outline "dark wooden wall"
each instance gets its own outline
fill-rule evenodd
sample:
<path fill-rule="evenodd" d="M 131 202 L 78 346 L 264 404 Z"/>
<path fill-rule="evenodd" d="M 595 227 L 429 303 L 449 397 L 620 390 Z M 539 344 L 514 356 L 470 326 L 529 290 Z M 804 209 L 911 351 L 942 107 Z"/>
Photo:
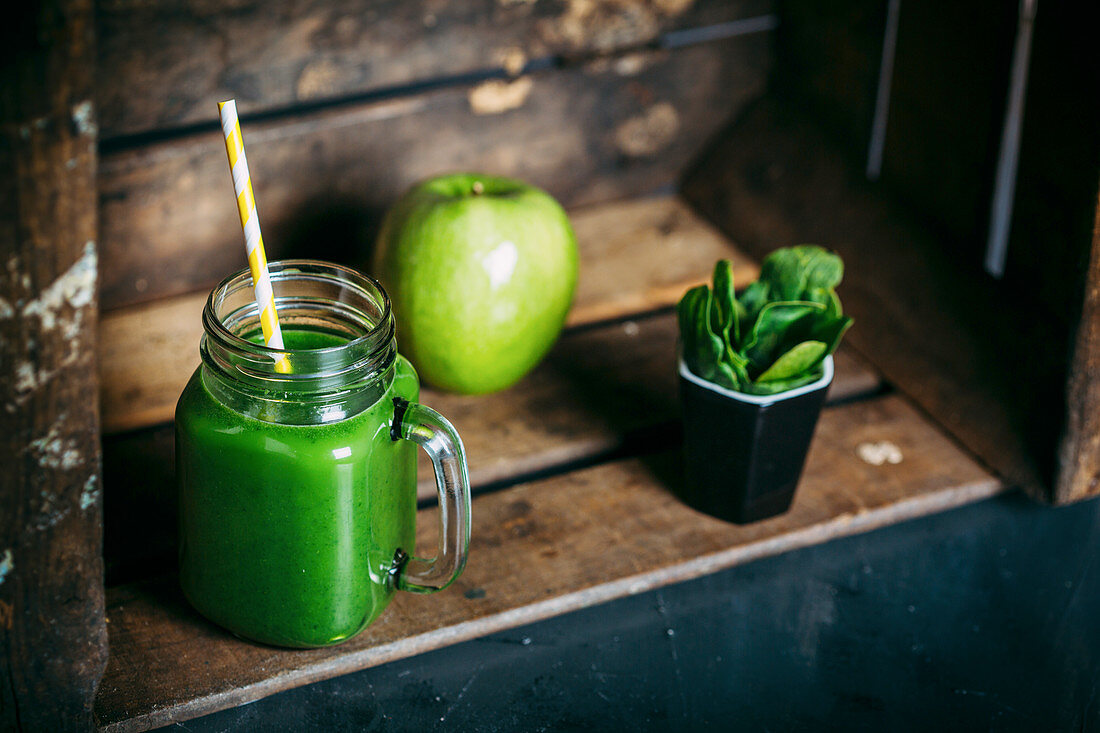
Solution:
<path fill-rule="evenodd" d="M 985 0 L 969 3 L 901 2 L 882 168 L 882 183 L 938 236 L 956 257 L 960 268 L 980 277 L 988 232 L 994 177 L 1007 100 L 1010 65 L 1018 18 L 1018 4 Z M 1100 148 L 1097 126 L 1100 116 L 1100 65 L 1095 61 L 1093 29 L 1100 23 L 1100 8 L 1094 4 L 1042 3 L 1036 16 L 1010 241 L 1002 291 L 1026 299 L 1055 319 L 1055 327 L 1068 332 L 1076 322 L 1089 250 Z M 784 0 L 779 7 L 782 23 L 777 33 L 775 94 L 807 114 L 845 148 L 854 166 L 862 167 L 867 158 L 884 35 L 887 3 L 879 0 L 855 0 L 825 4 L 796 0 Z"/>
<path fill-rule="evenodd" d="M 706 154 L 709 162 L 689 177 L 690 198 L 757 255 L 783 243 L 772 236 L 778 231 L 834 237 L 828 244 L 846 253 L 853 275 L 866 274 L 866 283 L 849 285 L 891 300 L 913 322 L 883 320 L 883 308 L 869 309 L 882 338 L 865 339 L 873 329 L 866 321 L 850 337 L 883 357 L 877 364 L 964 442 L 1011 479 L 1058 503 L 1100 493 L 1100 482 L 1089 466 L 1100 465 L 1100 449 L 1087 416 L 1100 408 L 1088 395 L 1096 375 L 1090 317 L 1082 318 L 1086 273 L 1097 246 L 1092 235 L 1100 170 L 1100 76 L 1092 36 L 1100 15 L 1096 5 L 1040 4 L 1035 23 L 1010 239 L 1004 276 L 998 281 L 982 270 L 1019 8 L 1014 3 L 901 2 L 880 181 L 869 183 L 865 176 L 886 23 L 886 1 L 858 0 L 832 4 L 787 0 L 781 3 L 772 94 L 787 111 L 757 113 Z M 836 218 L 837 207 L 851 205 L 834 191 L 801 190 L 821 184 L 822 146 L 836 145 L 847 160 L 848 178 L 841 183 L 853 200 L 885 202 L 866 205 L 862 223 Z M 915 236 L 894 240 L 878 215 L 906 222 Z M 765 205 L 781 210 L 785 221 L 764 233 L 758 225 Z M 777 133 L 791 115 L 817 129 L 804 136 L 797 124 Z M 889 270 L 907 258 L 904 249 L 923 252 L 911 267 Z M 769 141 L 757 156 L 744 146 L 749 139 Z M 760 196 L 755 212 L 747 202 Z"/>
<path fill-rule="evenodd" d="M 99 4 L 97 20 L 101 38 L 97 76 L 102 125 L 100 188 L 104 310 L 209 287 L 240 265 L 240 245 L 216 121 L 215 100 L 237 97 L 265 241 L 273 259 L 304 252 L 350 262 L 363 259 L 380 212 L 416 179 L 452 169 L 475 169 L 524 177 L 571 206 L 633 195 L 668 185 L 700 146 L 749 99 L 762 91 L 770 60 L 767 32 L 741 35 L 736 23 L 768 14 L 767 0 L 630 1 L 593 3 L 479 1 L 459 3 L 346 0 L 323 2 L 146 3 L 105 0 Z M 690 44 L 693 29 L 718 27 L 729 39 Z"/>

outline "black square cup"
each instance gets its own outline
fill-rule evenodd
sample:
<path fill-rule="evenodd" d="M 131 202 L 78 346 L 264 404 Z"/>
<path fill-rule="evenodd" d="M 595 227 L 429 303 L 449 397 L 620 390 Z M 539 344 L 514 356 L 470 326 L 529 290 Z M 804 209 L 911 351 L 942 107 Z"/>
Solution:
<path fill-rule="evenodd" d="M 814 382 L 784 393 L 762 396 L 741 394 L 711 383 L 691 373 L 683 359 L 679 360 L 680 389 L 684 421 L 684 454 L 686 482 L 678 493 L 686 504 L 706 514 L 740 524 L 753 522 L 781 514 L 789 508 L 802 471 L 812 436 L 833 376 L 832 356 L 823 361 L 823 376 Z"/>

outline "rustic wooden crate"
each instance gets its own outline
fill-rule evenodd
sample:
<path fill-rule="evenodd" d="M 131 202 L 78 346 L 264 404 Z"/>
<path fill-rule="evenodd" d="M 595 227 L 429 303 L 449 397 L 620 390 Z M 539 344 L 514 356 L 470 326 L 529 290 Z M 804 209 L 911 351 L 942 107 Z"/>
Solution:
<path fill-rule="evenodd" d="M 5 408 L 0 415 L 0 678 L 0 727 L 137 730 L 255 699 L 271 692 L 716 570 L 738 562 L 972 501 L 1014 485 L 1059 503 L 1100 493 L 1099 244 L 1095 230 L 1100 159 L 1096 67 L 1087 61 L 1096 9 L 1044 8 L 1036 29 L 1009 266 L 1001 283 L 979 272 L 1016 19 L 1014 7 L 991 2 L 903 4 L 881 181 L 871 185 L 861 175 L 873 119 L 889 2 L 881 0 L 821 4 L 803 0 L 607 0 L 603 2 L 379 0 L 226 1 L 51 0 L 14 11 L 0 80 L 1 160 L 11 172 L 0 196 L 0 372 Z M 571 209 L 582 249 L 581 284 L 568 330 L 547 361 L 515 388 L 481 399 L 427 392 L 424 399 L 452 417 L 467 442 L 475 488 L 474 559 L 456 588 L 435 599 L 401 598 L 380 622 L 344 647 L 304 652 L 278 651 L 234 639 L 191 613 L 175 589 L 171 416 L 176 394 L 197 362 L 198 312 L 208 287 L 242 265 L 239 234 L 213 104 L 237 97 L 271 258 L 302 253 L 362 266 L 382 210 L 413 180 L 464 167 L 518 176 L 547 188 Z M 848 265 L 842 296 L 858 323 L 837 359 L 837 376 L 795 505 L 785 517 L 735 528 L 685 509 L 666 489 L 678 480 L 673 302 L 720 257 L 734 257 L 741 284 L 756 276 L 754 261 L 774 246 L 815 240 L 841 251 Z M 857 457 L 857 446 L 883 439 L 903 449 L 902 464 L 873 466 Z"/>

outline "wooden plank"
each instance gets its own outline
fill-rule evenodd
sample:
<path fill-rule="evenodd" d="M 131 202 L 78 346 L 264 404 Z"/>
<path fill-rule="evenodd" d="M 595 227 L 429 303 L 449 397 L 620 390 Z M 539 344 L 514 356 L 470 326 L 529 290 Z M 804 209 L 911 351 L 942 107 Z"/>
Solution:
<path fill-rule="evenodd" d="M 1082 306 L 1090 258 L 1100 164 L 1100 95 L 1079 93 L 1100 87 L 1100 64 L 1079 62 L 1090 55 L 1095 44 L 1095 29 L 1100 26 L 1100 4 L 1050 4 L 1035 24 L 1012 216 L 1004 282 L 1052 314 L 1067 330 L 1066 344 L 1070 344 Z"/>
<path fill-rule="evenodd" d="M 910 206 L 936 225 L 941 235 L 949 235 L 953 256 L 975 270 L 984 260 L 992 202 L 995 168 L 1002 138 L 1011 58 L 1018 20 L 1018 4 L 987 1 L 965 3 L 901 3 L 896 61 L 891 80 L 882 180 Z M 1034 27 L 1018 170 L 1004 283 L 1030 299 L 1032 308 L 1047 308 L 1060 330 L 1073 325 L 1080 309 L 1083 275 L 1086 269 L 1100 153 L 1100 96 L 1080 91 L 1100 88 L 1100 65 L 1080 62 L 1090 56 L 1100 18 L 1100 4 L 1062 4 L 1046 7 Z M 867 158 L 878 79 L 887 3 L 877 0 L 851 0 L 840 4 L 793 0 L 782 5 L 782 30 L 776 37 L 775 91 L 841 142 L 857 168 L 862 169 Z"/>
<path fill-rule="evenodd" d="M 680 479 L 676 455 L 663 454 L 646 459 L 611 463 L 476 498 L 471 561 L 453 588 L 436 597 L 402 595 L 378 622 L 347 644 L 329 649 L 287 651 L 241 641 L 205 622 L 187 607 L 172 578 L 112 589 L 109 604 L 112 656 L 95 706 L 99 722 L 107 732 L 142 730 L 237 705 L 286 689 L 709 573 L 742 562 L 993 496 L 1002 486 L 900 398 L 893 395 L 824 411 L 803 480 L 789 514 L 749 526 L 735 526 L 699 514 L 679 503 L 666 488 Z M 858 458 L 860 444 L 890 441 L 904 454 L 901 463 L 875 466 Z M 429 542 L 435 521 L 434 510 L 422 510 L 418 542 Z"/>
<path fill-rule="evenodd" d="M 209 122 L 211 101 L 235 97 L 244 115 L 289 108 L 297 104 L 344 98 L 436 79 L 500 70 L 517 73 L 529 62 L 615 52 L 654 42 L 663 32 L 729 22 L 772 12 L 772 0 L 696 1 L 621 0 L 617 2 L 577 2 L 474 0 L 461 3 L 441 3 L 430 0 L 319 0 L 200 4 L 179 0 L 151 3 L 141 0 L 99 0 L 96 19 L 100 34 L 97 86 L 104 135 L 110 137 Z"/>
<path fill-rule="evenodd" d="M 1059 448 L 1059 471 L 1054 497 L 1056 503 L 1065 503 L 1100 495 L 1100 199 L 1096 207 L 1090 261 L 1083 307 L 1072 355 L 1067 390 L 1067 407 L 1066 428 Z"/>
<path fill-rule="evenodd" d="M 1 35 L 6 59 L 0 66 L 0 221 L 0 464 L 0 703 L 0 731 L 90 729 L 92 699 L 107 659 L 101 543 L 100 460 L 96 395 L 95 346 L 97 249 L 95 188 L 96 131 L 91 70 L 94 57 L 93 10 L 91 0 L 46 0 L 9 9 Z"/>
<path fill-rule="evenodd" d="M 758 105 L 705 157 L 706 162 L 685 182 L 684 195 L 757 258 L 775 247 L 808 240 L 834 248 L 845 257 L 846 273 L 840 292 L 856 323 L 845 339 L 966 446 L 1011 481 L 1038 495 L 1049 496 L 1057 437 L 1062 431 L 1065 344 L 1028 302 L 1011 296 L 946 251 L 941 241 L 900 208 L 866 186 L 813 126 L 769 102 Z"/>
<path fill-rule="evenodd" d="M 578 239 L 581 259 L 578 289 L 568 323 L 573 326 L 650 311 L 674 304 L 688 287 L 707 280 L 716 259 L 733 258 L 741 287 L 755 278 L 759 268 L 677 198 L 664 196 L 594 206 L 577 210 L 571 216 Z M 199 362 L 197 347 L 202 334 L 201 315 L 207 293 L 196 293 L 105 313 L 100 320 L 100 371 L 102 415 L 105 433 L 127 430 L 171 420 L 178 395 Z"/>
<path fill-rule="evenodd" d="M 464 437 L 473 484 L 482 486 L 614 453 L 636 440 L 656 441 L 663 447 L 678 436 L 680 410 L 675 355 L 678 326 L 673 313 L 573 334 L 562 340 L 543 365 L 520 384 L 497 395 L 473 397 L 426 391 L 422 400 L 447 416 Z M 874 392 L 882 384 L 877 374 L 856 356 L 842 349 L 836 357 L 836 375 L 828 397 L 834 401 Z M 434 497 L 435 490 L 429 463 L 425 460 L 420 467 L 420 497 Z"/>
<path fill-rule="evenodd" d="M 1019 4 L 985 0 L 965 3 L 903 3 L 899 12 L 897 46 L 883 159 L 882 180 L 899 193 L 914 212 L 928 219 L 943 237 L 950 237 L 954 259 L 976 270 L 983 263 L 996 167 L 1008 95 L 1008 82 Z"/>
<path fill-rule="evenodd" d="M 776 37 L 776 61 L 774 91 L 807 111 L 830 135 L 841 141 L 857 160 L 866 160 L 876 97 L 888 3 L 881 0 L 847 0 L 841 3 L 823 3 L 812 0 L 788 0 L 782 5 L 781 30 Z"/>
<path fill-rule="evenodd" d="M 770 59 L 767 34 L 755 34 L 669 51 L 655 51 L 528 75 L 511 82 L 443 89 L 398 99 L 342 106 L 280 119 L 246 123 L 244 132 L 258 207 L 270 259 L 304 255 L 354 264 L 367 262 L 374 231 L 385 208 L 414 181 L 444 171 L 471 169 L 519 177 L 541 186 L 570 207 L 648 193 L 672 185 L 702 144 L 763 89 Z M 241 239 L 220 133 L 212 131 L 104 156 L 99 177 L 103 276 L 101 286 L 104 309 L 208 288 L 241 265 Z"/>
<path fill-rule="evenodd" d="M 421 400 L 449 417 L 463 436 L 473 485 L 478 488 L 613 455 L 669 446 L 679 436 L 677 385 L 673 361 L 677 331 L 675 316 L 665 314 L 567 333 L 543 364 L 514 388 L 489 396 L 457 396 L 425 389 Z M 148 576 L 172 565 L 176 547 L 176 522 L 173 429 L 171 425 L 105 438 L 104 445 L 106 496 L 105 556 L 110 581 Z M 836 374 L 829 398 L 836 400 L 873 393 L 881 384 L 877 375 L 855 356 L 843 349 L 836 355 Z M 431 468 L 421 456 L 419 496 L 426 500 L 436 495 Z"/>

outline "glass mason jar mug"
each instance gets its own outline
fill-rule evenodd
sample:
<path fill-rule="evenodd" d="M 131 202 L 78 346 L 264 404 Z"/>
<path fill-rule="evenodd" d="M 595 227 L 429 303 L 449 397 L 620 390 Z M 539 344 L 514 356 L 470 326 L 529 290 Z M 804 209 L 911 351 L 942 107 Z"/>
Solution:
<path fill-rule="evenodd" d="M 203 615 L 243 637 L 281 646 L 310 647 L 339 643 L 356 634 L 377 618 L 397 589 L 423 593 L 444 589 L 463 571 L 469 542 L 471 509 L 467 469 L 461 440 L 447 419 L 417 403 L 420 385 L 414 368 L 397 352 L 394 321 L 387 296 L 378 283 L 350 269 L 316 260 L 290 260 L 268 264 L 286 349 L 265 348 L 248 270 L 227 278 L 211 292 L 203 313 L 202 362 L 180 397 L 176 410 L 176 454 L 180 509 L 180 579 L 186 597 Z M 435 558 L 413 558 L 416 509 L 415 442 L 425 449 L 434 464 L 440 507 L 439 545 Z"/>

